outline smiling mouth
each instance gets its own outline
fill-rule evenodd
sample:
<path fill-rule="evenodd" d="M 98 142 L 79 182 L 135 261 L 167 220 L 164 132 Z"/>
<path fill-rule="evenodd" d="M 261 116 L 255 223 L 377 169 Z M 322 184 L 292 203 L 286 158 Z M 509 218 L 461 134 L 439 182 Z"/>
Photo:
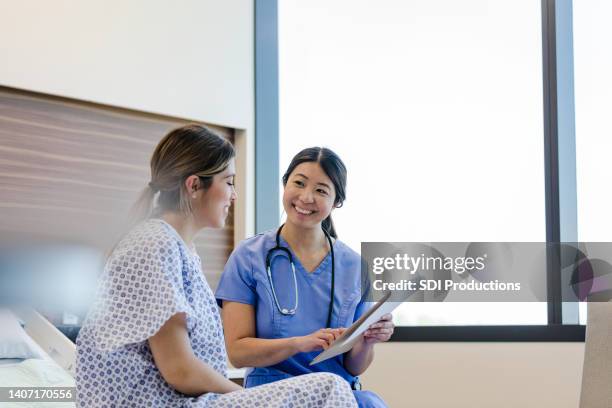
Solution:
<path fill-rule="evenodd" d="M 307 210 L 302 208 L 295 205 L 293 205 L 293 207 L 299 214 L 306 215 L 311 215 L 317 211 Z"/>

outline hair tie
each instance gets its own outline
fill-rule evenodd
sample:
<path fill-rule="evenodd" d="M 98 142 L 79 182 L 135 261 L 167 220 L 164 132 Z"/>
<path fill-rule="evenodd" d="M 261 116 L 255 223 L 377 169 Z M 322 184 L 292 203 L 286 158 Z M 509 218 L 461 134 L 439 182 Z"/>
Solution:
<path fill-rule="evenodd" d="M 154 192 L 158 191 L 159 189 L 156 185 L 156 184 L 151 181 L 148 184 L 149 188 Z"/>

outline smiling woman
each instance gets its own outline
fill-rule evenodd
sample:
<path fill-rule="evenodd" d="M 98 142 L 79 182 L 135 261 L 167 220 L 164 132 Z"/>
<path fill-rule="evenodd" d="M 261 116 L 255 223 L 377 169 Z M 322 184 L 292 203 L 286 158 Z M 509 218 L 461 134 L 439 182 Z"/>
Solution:
<path fill-rule="evenodd" d="M 332 209 L 342 207 L 346 194 L 347 171 L 345 165 L 333 151 L 325 148 L 314 147 L 305 149 L 295 156 L 282 178 L 283 184 L 285 188 L 283 196 L 283 205 L 288 217 L 290 212 L 313 217 L 304 219 L 307 225 L 311 227 L 320 222 L 322 226 L 332 237 L 337 238 L 331 215 Z M 320 214 L 326 214 L 326 217 L 321 217 Z"/>
<path fill-rule="evenodd" d="M 282 178 L 284 187 L 283 204 L 287 217 L 286 223 L 275 229 L 243 241 L 234 251 L 227 263 L 216 292 L 217 299 L 223 306 L 223 316 L 228 354 L 235 367 L 253 367 L 246 376 L 245 383 L 246 388 L 268 384 L 309 373 L 325 372 L 337 374 L 352 386 L 359 407 L 385 407 L 385 403 L 376 393 L 360 390 L 358 376 L 364 372 L 373 360 L 373 346 L 377 343 L 387 341 L 393 332 L 392 315 L 386 315 L 369 328 L 350 351 L 313 365 L 313 359 L 366 311 L 367 305 L 362 294 L 361 260 L 359 255 L 339 240 L 331 218 L 332 211 L 342 206 L 346 197 L 347 170 L 341 159 L 331 149 L 312 147 L 300 151 L 292 160 Z"/>

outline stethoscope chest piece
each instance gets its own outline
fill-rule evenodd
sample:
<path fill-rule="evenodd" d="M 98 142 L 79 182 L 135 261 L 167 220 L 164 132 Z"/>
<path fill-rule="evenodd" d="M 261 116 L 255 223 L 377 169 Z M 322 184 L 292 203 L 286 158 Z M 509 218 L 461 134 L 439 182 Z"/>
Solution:
<path fill-rule="evenodd" d="M 288 316 L 295 315 L 298 305 L 298 290 L 296 273 L 292 255 L 288 248 L 281 247 L 278 241 L 278 233 L 277 236 L 277 244 L 275 247 L 268 251 L 266 258 L 266 264 L 267 274 L 272 292 L 273 298 L 279 311 L 283 315 Z M 273 281 L 272 272 L 272 258 L 275 251 L 281 251 L 288 257 L 291 267 L 294 285 L 294 299 L 295 299 L 293 307 L 289 308 L 281 307 L 278 298 Z"/>

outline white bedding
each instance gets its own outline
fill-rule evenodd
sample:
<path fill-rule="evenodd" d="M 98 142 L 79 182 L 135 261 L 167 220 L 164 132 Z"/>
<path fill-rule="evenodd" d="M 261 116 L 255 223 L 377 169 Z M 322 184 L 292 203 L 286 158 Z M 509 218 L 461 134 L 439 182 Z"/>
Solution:
<path fill-rule="evenodd" d="M 18 363 L 24 361 L 24 359 L 16 358 L 7 359 L 5 358 L 0 358 L 0 366 L 9 364 L 13 364 Z"/>
<path fill-rule="evenodd" d="M 31 337 L 26 334 L 25 340 L 34 351 L 44 358 L 20 359 L 0 359 L 0 387 L 75 387 L 75 381 L 70 374 L 66 371 L 49 356 Z M 74 408 L 76 403 L 62 402 L 23 402 L 15 403 L 1 402 L 0 407 L 5 408 Z"/>
<path fill-rule="evenodd" d="M 53 361 L 46 359 L 29 359 L 14 363 L 6 363 L 0 366 L 0 386 L 5 387 L 75 387 L 75 381 L 69 374 Z"/>
<path fill-rule="evenodd" d="M 51 359 L 28 359 L 15 363 L 10 363 L 6 362 L 0 366 L 0 387 L 75 387 L 75 380 L 63 369 Z M 37 403 L 33 402 L 10 403 L 4 402 L 0 405 L 4 408 L 45 407 L 63 408 L 68 407 L 72 408 L 75 407 L 75 403 L 59 402 L 56 403 L 44 402 Z"/>

